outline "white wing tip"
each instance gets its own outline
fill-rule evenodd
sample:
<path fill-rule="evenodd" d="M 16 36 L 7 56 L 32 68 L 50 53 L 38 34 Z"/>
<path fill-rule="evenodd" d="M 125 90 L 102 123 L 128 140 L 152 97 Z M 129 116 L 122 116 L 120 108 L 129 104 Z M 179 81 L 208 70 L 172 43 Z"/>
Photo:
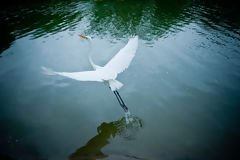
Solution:
<path fill-rule="evenodd" d="M 138 35 L 137 35 L 132 38 L 130 39 L 138 40 Z"/>
<path fill-rule="evenodd" d="M 56 75 L 56 74 L 52 69 L 44 67 L 44 66 L 41 67 L 43 71 L 42 73 L 48 75 Z"/>
<path fill-rule="evenodd" d="M 132 41 L 130 42 L 132 43 L 138 44 L 138 36 L 136 36 L 132 38 L 128 41 Z"/>

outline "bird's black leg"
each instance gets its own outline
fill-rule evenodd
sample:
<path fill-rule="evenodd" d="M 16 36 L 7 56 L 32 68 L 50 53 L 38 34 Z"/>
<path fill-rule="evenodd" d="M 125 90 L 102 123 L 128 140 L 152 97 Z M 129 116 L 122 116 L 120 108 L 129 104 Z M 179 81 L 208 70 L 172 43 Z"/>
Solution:
<path fill-rule="evenodd" d="M 128 110 L 128 109 L 124 102 L 123 101 L 119 93 L 117 92 L 119 91 L 114 91 L 114 93 L 117 98 L 119 103 L 126 113 Z"/>
<path fill-rule="evenodd" d="M 116 91 L 117 94 L 121 101 L 124 106 L 126 106 L 120 95 L 118 91 Z"/>
<path fill-rule="evenodd" d="M 118 101 L 121 106 L 123 105 L 119 99 L 118 95 L 117 95 L 116 91 L 113 91 Z"/>

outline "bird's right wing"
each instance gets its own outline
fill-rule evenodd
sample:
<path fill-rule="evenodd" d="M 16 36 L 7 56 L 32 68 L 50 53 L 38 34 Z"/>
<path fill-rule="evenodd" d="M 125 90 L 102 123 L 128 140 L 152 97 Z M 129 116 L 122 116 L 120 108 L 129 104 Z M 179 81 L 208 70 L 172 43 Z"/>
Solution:
<path fill-rule="evenodd" d="M 101 73 L 100 75 L 99 71 L 91 71 L 75 72 L 57 72 L 45 67 L 42 67 L 43 71 L 44 74 L 51 75 L 59 75 L 70 78 L 75 80 L 82 81 L 97 81 L 101 82 L 103 81 L 102 78 Z"/>
<path fill-rule="evenodd" d="M 132 60 L 135 55 L 138 45 L 138 36 L 134 37 L 135 38 L 130 39 L 126 46 L 119 51 L 104 67 L 107 69 L 109 69 L 115 71 L 116 73 L 120 73 L 127 69 L 130 64 Z"/>

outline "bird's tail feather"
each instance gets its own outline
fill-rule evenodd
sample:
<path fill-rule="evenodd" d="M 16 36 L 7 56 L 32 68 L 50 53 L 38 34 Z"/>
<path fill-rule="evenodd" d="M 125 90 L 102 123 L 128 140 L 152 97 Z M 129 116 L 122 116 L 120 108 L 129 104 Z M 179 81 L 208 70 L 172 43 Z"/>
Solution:
<path fill-rule="evenodd" d="M 43 66 L 41 67 L 43 71 L 42 73 L 48 75 L 57 75 L 57 73 L 51 69 L 49 68 L 47 68 Z"/>
<path fill-rule="evenodd" d="M 109 85 L 112 91 L 114 91 L 121 88 L 123 85 L 122 83 L 116 80 L 110 80 L 109 83 Z"/>

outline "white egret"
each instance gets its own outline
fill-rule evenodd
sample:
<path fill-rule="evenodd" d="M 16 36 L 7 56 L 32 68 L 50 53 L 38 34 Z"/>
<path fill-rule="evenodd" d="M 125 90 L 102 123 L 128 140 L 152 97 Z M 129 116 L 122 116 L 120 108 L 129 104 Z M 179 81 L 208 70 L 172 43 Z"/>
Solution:
<path fill-rule="evenodd" d="M 128 109 L 124 103 L 117 90 L 121 88 L 123 85 L 122 83 L 116 80 L 118 74 L 122 72 L 129 67 L 130 64 L 135 54 L 138 47 L 138 36 L 136 36 L 128 41 L 127 45 L 118 52 L 106 65 L 102 67 L 98 65 L 94 64 L 93 60 L 92 60 L 90 55 L 92 50 L 92 41 L 91 37 L 79 35 L 81 37 L 85 39 L 89 42 L 90 46 L 89 56 L 88 56 L 90 64 L 91 64 L 94 70 L 90 71 L 76 72 L 57 72 L 45 67 L 41 67 L 43 68 L 45 74 L 52 75 L 58 75 L 70 78 L 75 80 L 82 81 L 95 81 L 102 82 L 110 88 L 114 93 L 120 105 L 121 105 L 125 112 L 129 111 L 128 110 Z"/>

